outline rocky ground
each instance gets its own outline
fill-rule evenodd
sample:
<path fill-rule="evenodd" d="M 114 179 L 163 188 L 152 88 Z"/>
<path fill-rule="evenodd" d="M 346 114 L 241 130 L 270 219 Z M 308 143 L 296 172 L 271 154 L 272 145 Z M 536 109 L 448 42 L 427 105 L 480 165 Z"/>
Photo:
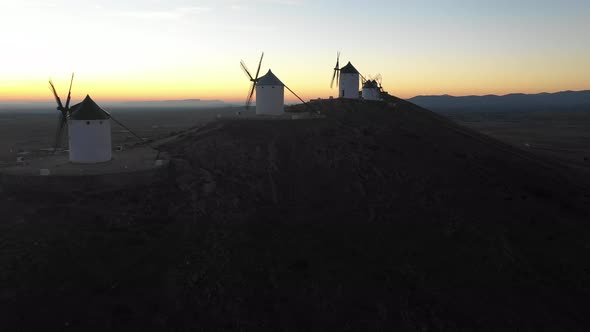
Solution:
<path fill-rule="evenodd" d="M 166 142 L 161 148 L 172 158 L 170 168 L 160 174 L 159 184 L 110 192 L 58 194 L 1 192 L 0 206 L 5 216 L 0 224 L 0 322 L 1 330 L 172 331 L 217 330 L 303 330 L 498 331 L 585 330 L 590 324 L 590 308 L 586 305 L 590 291 L 590 188 L 588 176 L 546 158 L 535 156 L 467 129 L 409 103 L 391 97 L 385 102 L 371 102 L 328 100 L 310 104 L 326 118 L 290 121 L 220 120 Z"/>

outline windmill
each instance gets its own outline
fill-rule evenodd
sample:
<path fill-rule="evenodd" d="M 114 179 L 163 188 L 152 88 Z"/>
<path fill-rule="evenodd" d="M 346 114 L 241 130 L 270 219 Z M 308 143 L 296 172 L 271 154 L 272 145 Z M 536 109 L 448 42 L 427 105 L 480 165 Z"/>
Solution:
<path fill-rule="evenodd" d="M 369 75 L 367 80 L 363 78 L 362 91 L 362 95 L 363 99 L 368 100 L 381 100 L 381 91 L 377 80 L 378 80 L 380 76 L 378 73 L 378 75 L 373 78 L 373 77 Z"/>
<path fill-rule="evenodd" d="M 263 114 L 270 115 L 280 115 L 284 113 L 284 90 L 285 88 L 296 97 L 312 111 L 315 112 L 311 107 L 292 90 L 282 82 L 280 80 L 270 69 L 266 74 L 261 77 L 258 76 L 260 72 L 263 56 L 264 58 L 264 53 L 262 53 L 255 76 L 253 77 L 242 59 L 240 62 L 240 66 L 252 83 L 247 96 L 245 106 L 246 110 L 248 110 L 252 102 L 255 90 L 256 92 L 256 114 L 259 115 Z"/>
<path fill-rule="evenodd" d="M 340 69 L 339 74 L 340 77 L 339 82 L 339 98 L 355 99 L 359 99 L 359 81 L 362 76 L 363 82 L 366 81 L 362 75 L 358 71 L 349 61 L 348 64 Z"/>
<path fill-rule="evenodd" d="M 250 72 L 242 59 L 240 62 L 240 65 L 245 74 L 246 74 L 252 83 L 248 93 L 245 105 L 246 110 L 249 110 L 250 105 L 251 105 L 254 94 L 258 80 L 258 76 L 260 71 L 262 61 L 264 56 L 264 52 L 262 52 L 256 74 L 254 77 L 250 74 Z"/>
<path fill-rule="evenodd" d="M 96 163 L 105 162 L 111 160 L 112 156 L 111 148 L 112 144 L 111 131 L 111 120 L 135 136 L 143 143 L 144 139 L 139 136 L 125 125 L 113 118 L 111 114 L 100 107 L 87 95 L 83 101 L 70 107 L 71 95 L 74 74 L 72 74 L 68 95 L 64 107 L 51 78 L 49 81 L 49 86 L 54 96 L 57 103 L 57 110 L 61 112 L 57 130 L 54 151 L 55 152 L 59 146 L 62 139 L 64 128 L 67 127 L 69 142 L 69 161 L 75 163 Z"/>
<path fill-rule="evenodd" d="M 363 83 L 366 81 L 365 79 L 356 69 L 349 60 L 347 65 L 341 68 L 340 67 L 340 62 L 339 64 L 341 52 L 337 52 L 337 60 L 334 69 L 330 86 L 330 88 L 334 88 L 334 82 L 336 79 L 336 85 L 339 89 L 339 98 L 355 99 L 359 99 L 359 82 L 362 77 Z"/>
<path fill-rule="evenodd" d="M 74 73 L 72 73 L 68 94 L 65 106 L 63 105 L 53 82 L 50 78 L 49 83 L 50 89 L 57 103 L 57 110 L 61 112 L 61 113 L 55 137 L 54 154 L 61 143 L 64 129 L 67 125 L 68 118 L 70 111 L 71 91 L 74 77 Z"/>
<path fill-rule="evenodd" d="M 341 52 L 339 50 L 337 53 L 337 59 L 332 78 L 330 86 L 330 88 L 333 88 L 334 82 L 336 79 L 336 86 L 339 86 L 340 72 L 339 64 L 339 60 Z"/>

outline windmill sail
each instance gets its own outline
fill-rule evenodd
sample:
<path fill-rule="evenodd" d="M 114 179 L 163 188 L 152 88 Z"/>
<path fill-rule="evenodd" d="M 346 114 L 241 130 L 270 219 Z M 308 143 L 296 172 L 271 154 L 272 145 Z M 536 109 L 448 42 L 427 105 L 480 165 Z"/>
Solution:
<path fill-rule="evenodd" d="M 337 59 L 332 78 L 330 86 L 330 88 L 333 88 L 335 79 L 336 79 L 336 86 L 340 85 L 339 84 L 339 74 L 340 70 L 339 65 L 340 52 L 337 52 Z"/>
<path fill-rule="evenodd" d="M 250 80 L 252 83 L 248 92 L 247 97 L 245 102 L 245 106 L 246 110 L 249 110 L 250 105 L 251 106 L 254 95 L 254 94 L 259 77 L 262 61 L 264 56 L 264 52 L 262 52 L 256 73 L 254 77 L 251 74 L 243 60 L 240 61 L 240 66 L 241 68 Z"/>
<path fill-rule="evenodd" d="M 65 107 L 62 103 L 61 99 L 58 94 L 54 84 L 50 78 L 49 83 L 49 87 L 56 101 L 57 105 L 57 109 L 60 113 L 59 121 L 55 137 L 54 152 L 60 147 L 63 135 L 63 132 L 67 126 L 67 119 L 69 115 L 70 108 L 69 107 L 71 99 L 71 93 L 73 82 L 74 77 L 74 73 L 72 73 L 68 94 Z"/>

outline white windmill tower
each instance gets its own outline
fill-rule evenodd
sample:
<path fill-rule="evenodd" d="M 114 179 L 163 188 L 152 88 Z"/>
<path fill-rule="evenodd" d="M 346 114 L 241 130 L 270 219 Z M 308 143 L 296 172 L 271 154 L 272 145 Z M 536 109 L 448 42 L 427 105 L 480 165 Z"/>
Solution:
<path fill-rule="evenodd" d="M 70 151 L 69 156 L 70 161 L 76 163 L 98 163 L 112 160 L 112 151 L 111 130 L 110 115 L 101 108 L 87 95 L 85 99 L 80 103 L 72 107 L 68 120 L 69 146 Z"/>
<path fill-rule="evenodd" d="M 337 54 L 337 60 L 332 79 L 331 88 L 333 87 L 334 80 L 336 79 L 339 90 L 339 98 L 355 99 L 359 99 L 359 85 L 361 76 L 357 69 L 349 61 L 347 65 L 339 69 L 339 63 L 340 51 Z"/>
<path fill-rule="evenodd" d="M 255 76 L 252 76 L 243 61 L 240 62 L 241 67 L 252 83 L 246 101 L 246 109 L 249 109 L 253 99 L 254 93 L 256 91 L 256 115 L 280 115 L 284 114 L 284 89 L 289 90 L 292 94 L 309 107 L 309 105 L 287 86 L 270 70 L 263 77 L 258 77 L 260 70 L 264 53 L 262 53 Z"/>
<path fill-rule="evenodd" d="M 359 99 L 359 92 L 360 74 L 356 68 L 349 61 L 347 65 L 340 69 L 339 94 L 339 98 L 355 99 Z"/>
<path fill-rule="evenodd" d="M 285 85 L 274 75 L 270 69 L 264 76 L 259 78 L 256 84 L 256 114 L 262 114 L 279 115 L 284 113 L 284 89 Z"/>
<path fill-rule="evenodd" d="M 49 81 L 50 88 L 55 98 L 58 105 L 57 109 L 61 112 L 61 115 L 57 131 L 54 152 L 59 147 L 63 133 L 63 129 L 67 126 L 69 139 L 69 161 L 76 163 L 97 163 L 110 161 L 112 157 L 111 146 L 111 135 L 110 114 L 102 109 L 88 96 L 80 103 L 75 105 L 70 108 L 69 106 L 71 99 L 71 90 L 74 76 L 72 73 L 72 78 L 65 107 L 63 106 L 52 81 Z"/>

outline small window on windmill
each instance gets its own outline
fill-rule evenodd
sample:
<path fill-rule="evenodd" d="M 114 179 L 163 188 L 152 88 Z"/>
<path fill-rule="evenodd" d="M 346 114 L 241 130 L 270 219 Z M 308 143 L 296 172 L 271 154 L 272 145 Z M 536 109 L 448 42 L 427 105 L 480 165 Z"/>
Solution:
<path fill-rule="evenodd" d="M 86 121 L 86 125 L 90 125 L 90 121 Z"/>
<path fill-rule="evenodd" d="M 102 125 L 103 123 L 103 121 L 100 121 L 99 124 Z"/>

